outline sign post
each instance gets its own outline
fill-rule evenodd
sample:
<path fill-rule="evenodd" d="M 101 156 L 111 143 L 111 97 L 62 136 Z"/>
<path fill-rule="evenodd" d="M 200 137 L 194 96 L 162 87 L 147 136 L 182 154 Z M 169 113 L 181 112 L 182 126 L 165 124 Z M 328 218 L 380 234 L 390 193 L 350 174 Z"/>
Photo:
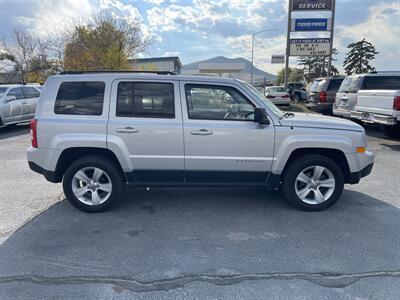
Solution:
<path fill-rule="evenodd" d="M 332 63 L 333 40 L 334 34 L 335 8 L 336 0 L 289 0 L 286 55 L 285 72 L 285 87 L 287 87 L 288 82 L 289 60 L 290 56 L 323 56 L 328 57 L 328 75 L 331 75 Z M 310 38 L 290 39 L 291 32 L 326 32 L 330 32 L 330 38 Z M 331 18 L 292 18 L 292 12 L 304 12 L 318 12 L 321 11 L 331 11 Z"/>

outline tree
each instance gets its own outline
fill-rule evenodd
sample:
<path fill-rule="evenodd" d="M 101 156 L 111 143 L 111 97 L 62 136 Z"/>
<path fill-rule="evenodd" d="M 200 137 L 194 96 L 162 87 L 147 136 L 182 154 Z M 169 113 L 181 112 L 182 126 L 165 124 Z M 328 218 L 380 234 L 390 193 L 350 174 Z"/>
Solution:
<path fill-rule="evenodd" d="M 320 77 L 328 76 L 328 57 L 324 56 L 306 56 L 298 58 L 298 65 L 301 66 L 303 71 L 306 75 L 309 80 Z M 337 61 L 336 57 L 339 53 L 337 49 L 333 47 L 332 54 L 332 61 Z M 331 70 L 331 75 L 335 75 L 339 74 L 338 69 L 332 65 Z"/>
<path fill-rule="evenodd" d="M 291 82 L 299 82 L 304 80 L 304 74 L 302 70 L 294 68 L 290 68 L 289 66 L 288 73 L 288 81 Z M 283 69 L 278 72 L 276 82 L 277 80 L 277 85 L 282 85 L 284 82 L 285 73 L 285 69 Z"/>
<path fill-rule="evenodd" d="M 14 40 L 12 44 L 7 43 L 3 38 L 1 44 L 3 51 L 0 55 L 0 60 L 4 61 L 8 61 L 14 64 L 14 70 L 19 76 L 22 83 L 25 83 L 27 79 L 27 74 L 29 71 L 30 63 L 33 59 L 39 55 L 40 41 L 32 34 L 22 28 L 18 27 L 13 30 Z"/>
<path fill-rule="evenodd" d="M 346 47 L 351 50 L 346 54 L 347 56 L 343 64 L 345 71 L 347 75 L 356 74 L 366 73 L 368 72 L 375 71 L 375 68 L 370 65 L 370 62 L 375 59 L 375 55 L 379 53 L 373 44 L 369 42 L 364 38 L 363 40 L 350 44 Z"/>
<path fill-rule="evenodd" d="M 129 23 L 126 20 L 113 18 L 107 15 L 101 14 L 96 16 L 93 20 L 86 25 L 75 25 L 69 36 L 69 40 L 66 44 L 65 48 L 64 67 L 67 70 L 122 70 L 129 69 L 128 58 L 132 57 L 138 53 L 143 52 L 149 47 L 151 40 L 143 37 L 139 22 Z"/>

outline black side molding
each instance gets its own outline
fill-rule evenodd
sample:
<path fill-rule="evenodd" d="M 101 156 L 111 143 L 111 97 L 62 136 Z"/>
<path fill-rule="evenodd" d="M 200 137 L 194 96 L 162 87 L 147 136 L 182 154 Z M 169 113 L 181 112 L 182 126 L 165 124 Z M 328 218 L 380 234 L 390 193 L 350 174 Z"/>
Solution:
<path fill-rule="evenodd" d="M 354 172 L 349 174 L 348 178 L 345 183 L 352 184 L 356 184 L 360 182 L 361 178 L 368 176 L 372 171 L 374 164 L 375 163 L 372 163 L 360 171 L 358 172 Z"/>

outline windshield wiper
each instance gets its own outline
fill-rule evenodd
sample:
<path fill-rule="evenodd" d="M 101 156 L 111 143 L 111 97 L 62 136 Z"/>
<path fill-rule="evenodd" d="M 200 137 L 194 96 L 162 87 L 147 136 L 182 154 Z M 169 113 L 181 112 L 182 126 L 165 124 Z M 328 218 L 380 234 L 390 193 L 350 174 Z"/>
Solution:
<path fill-rule="evenodd" d="M 292 112 L 286 112 L 280 119 L 292 117 L 293 117 L 296 115 Z"/>

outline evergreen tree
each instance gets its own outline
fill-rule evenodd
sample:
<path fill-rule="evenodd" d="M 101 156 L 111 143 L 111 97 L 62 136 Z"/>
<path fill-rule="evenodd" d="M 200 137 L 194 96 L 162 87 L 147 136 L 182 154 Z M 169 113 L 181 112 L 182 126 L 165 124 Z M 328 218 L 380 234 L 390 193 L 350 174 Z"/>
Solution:
<path fill-rule="evenodd" d="M 379 53 L 375 48 L 375 46 L 364 38 L 363 40 L 348 45 L 349 51 L 343 65 L 347 75 L 356 74 L 366 73 L 368 72 L 375 71 L 375 68 L 370 65 L 370 62 L 375 59 L 375 55 Z"/>
<path fill-rule="evenodd" d="M 323 77 L 328 75 L 328 57 L 322 56 L 305 56 L 298 59 L 298 65 L 302 66 L 302 69 L 307 77 L 311 80 L 314 78 Z M 339 52 L 335 47 L 332 51 L 332 61 L 336 61 L 335 57 Z M 335 75 L 339 73 L 336 67 L 332 66 L 331 73 Z"/>

